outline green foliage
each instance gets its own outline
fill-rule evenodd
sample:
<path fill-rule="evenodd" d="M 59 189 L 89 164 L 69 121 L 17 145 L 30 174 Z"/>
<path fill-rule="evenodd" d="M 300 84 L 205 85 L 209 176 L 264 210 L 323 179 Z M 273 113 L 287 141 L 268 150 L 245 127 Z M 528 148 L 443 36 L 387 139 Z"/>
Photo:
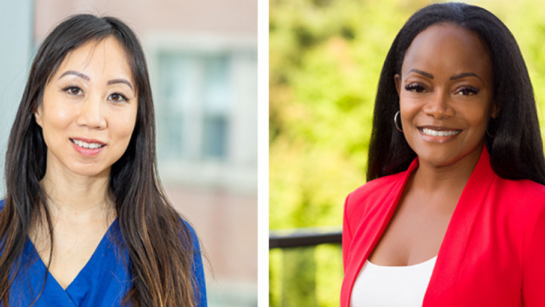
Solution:
<path fill-rule="evenodd" d="M 314 247 L 304 248 L 296 248 L 288 249 L 283 252 L 284 262 L 283 268 L 284 272 L 283 286 L 282 291 L 284 294 L 282 298 L 282 306 L 289 307 L 313 307 L 317 306 L 315 276 L 316 274 L 314 256 Z"/>
<path fill-rule="evenodd" d="M 270 194 L 270 226 L 271 230 L 296 228 L 341 225 L 344 199 L 348 193 L 365 183 L 366 163 L 375 96 L 382 63 L 395 36 L 409 16 L 430 1 L 393 0 L 375 1 L 349 0 L 270 0 L 270 7 Z M 538 0 L 518 1 L 481 1 L 469 2 L 487 8 L 507 24 L 519 43 L 532 79 L 541 119 L 545 93 L 545 11 Z M 337 306 L 342 275 L 341 251 L 332 252 L 331 247 L 316 249 L 315 253 L 317 306 Z M 289 266 L 280 251 L 271 251 L 270 271 L 271 275 L 270 306 L 282 306 L 283 294 L 282 280 L 286 280 L 282 267 Z"/>

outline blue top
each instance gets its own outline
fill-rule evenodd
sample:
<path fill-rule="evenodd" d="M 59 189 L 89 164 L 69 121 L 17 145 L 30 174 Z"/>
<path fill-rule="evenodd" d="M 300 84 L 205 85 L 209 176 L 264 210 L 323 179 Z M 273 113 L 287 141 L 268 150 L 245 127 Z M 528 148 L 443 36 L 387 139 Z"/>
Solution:
<path fill-rule="evenodd" d="M 23 252 L 23 265 L 10 291 L 10 306 L 29 306 L 39 294 L 38 301 L 32 306 L 39 307 L 55 306 L 60 307 L 72 307 L 79 306 L 83 307 L 122 306 L 121 302 L 126 292 L 131 286 L 130 276 L 127 265 L 129 261 L 128 252 L 119 241 L 123 242 L 117 218 L 111 225 L 87 263 L 67 288 L 63 289 L 51 274 L 47 272 L 46 266 L 39 256 L 31 240 L 27 238 Z M 192 227 L 186 222 L 193 244 L 194 255 L 192 269 L 192 274 L 195 281 L 196 307 L 207 307 L 205 282 L 202 261 L 198 239 Z M 0 200 L 0 211 L 4 206 L 4 200 Z"/>

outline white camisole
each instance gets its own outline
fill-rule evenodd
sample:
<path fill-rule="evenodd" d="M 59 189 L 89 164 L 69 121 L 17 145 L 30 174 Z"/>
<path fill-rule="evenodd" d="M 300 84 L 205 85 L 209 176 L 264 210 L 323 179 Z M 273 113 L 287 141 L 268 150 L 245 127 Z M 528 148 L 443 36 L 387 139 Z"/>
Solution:
<path fill-rule="evenodd" d="M 415 265 L 407 266 L 382 266 L 373 264 L 367 260 L 360 271 L 352 289 L 351 302 L 351 307 L 422 307 L 424 296 L 428 286 L 437 257 Z"/>

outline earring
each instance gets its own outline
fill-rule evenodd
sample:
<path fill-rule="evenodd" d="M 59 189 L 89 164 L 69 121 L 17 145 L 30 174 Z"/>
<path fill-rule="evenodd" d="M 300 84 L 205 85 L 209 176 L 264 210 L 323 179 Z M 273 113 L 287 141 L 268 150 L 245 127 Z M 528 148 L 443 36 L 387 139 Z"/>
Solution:
<path fill-rule="evenodd" d="M 490 133 L 488 128 L 491 126 L 496 126 L 496 123 L 494 122 L 494 118 L 490 118 L 490 119 L 486 127 L 485 132 L 489 137 L 493 138 L 495 137 L 495 133 L 493 134 Z M 497 130 L 497 127 L 494 129 L 493 130 Z M 496 132 L 498 131 L 494 131 Z"/>
<path fill-rule="evenodd" d="M 400 113 L 400 111 L 397 111 L 394 117 L 394 121 L 395 127 L 396 127 L 398 131 L 403 132 L 403 130 L 399 128 L 398 123 L 397 125 L 397 120 L 398 116 Z"/>
<path fill-rule="evenodd" d="M 490 134 L 488 130 L 488 124 L 485 130 L 486 133 L 489 137 L 494 138 L 495 136 L 495 134 L 493 135 Z"/>

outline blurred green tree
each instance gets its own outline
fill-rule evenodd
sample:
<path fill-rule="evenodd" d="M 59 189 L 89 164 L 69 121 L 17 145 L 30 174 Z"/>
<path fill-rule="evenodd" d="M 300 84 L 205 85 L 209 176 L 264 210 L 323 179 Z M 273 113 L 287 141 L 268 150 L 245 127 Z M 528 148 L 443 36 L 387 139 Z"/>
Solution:
<path fill-rule="evenodd" d="M 270 36 L 269 67 L 270 95 L 269 99 L 270 185 L 270 230 L 341 225 L 344 199 L 348 193 L 365 183 L 366 163 L 375 96 L 382 63 L 395 36 L 406 20 L 420 8 L 431 3 L 430 1 L 388 0 L 379 1 L 345 0 L 271 0 L 269 6 L 269 32 Z M 545 91 L 545 12 L 539 0 L 513 1 L 503 0 L 495 1 L 468 1 L 488 9 L 506 23 L 519 43 L 529 69 L 538 103 L 539 116 L 541 123 Z M 286 281 L 282 267 L 294 265 L 286 262 L 300 263 L 313 257 L 316 273 L 306 273 L 292 278 L 305 278 L 311 276 L 310 282 L 315 284 L 318 306 L 338 306 L 339 291 L 342 280 L 342 268 L 340 251 L 330 246 L 317 249 L 312 256 L 302 252 L 299 259 L 294 254 L 284 257 L 276 251 L 271 251 L 270 274 L 270 306 L 287 306 L 286 301 L 300 302 L 297 293 L 304 293 L 304 287 L 283 292 L 282 280 Z"/>

